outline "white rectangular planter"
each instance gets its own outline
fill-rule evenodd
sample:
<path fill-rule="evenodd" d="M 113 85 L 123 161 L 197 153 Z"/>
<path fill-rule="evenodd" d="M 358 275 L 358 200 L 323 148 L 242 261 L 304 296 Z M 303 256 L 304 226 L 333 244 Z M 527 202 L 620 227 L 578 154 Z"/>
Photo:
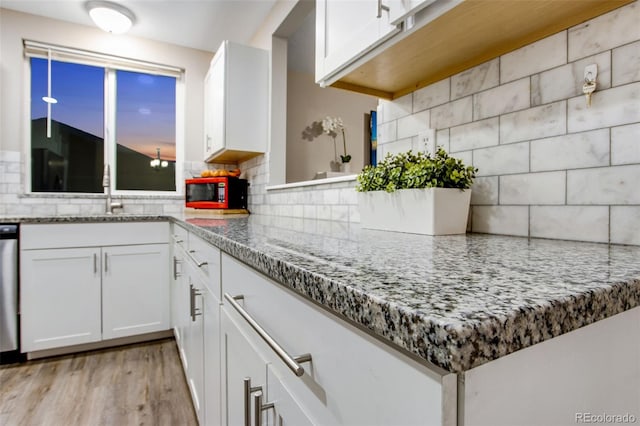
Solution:
<path fill-rule="evenodd" d="M 358 192 L 358 202 L 362 227 L 372 229 L 411 233 L 434 235 L 461 234 L 466 232 L 471 193 L 471 189 L 462 190 L 455 188 L 427 188 L 423 189 L 404 189 L 389 193 L 382 191 Z"/>

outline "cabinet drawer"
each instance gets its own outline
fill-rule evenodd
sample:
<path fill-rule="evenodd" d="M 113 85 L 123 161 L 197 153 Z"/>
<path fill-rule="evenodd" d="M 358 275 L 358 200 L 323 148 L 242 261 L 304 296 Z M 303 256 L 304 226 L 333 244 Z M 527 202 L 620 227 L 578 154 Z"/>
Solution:
<path fill-rule="evenodd" d="M 56 248 L 93 247 L 102 246 L 139 244 L 155 244 L 168 243 L 169 233 L 169 222 L 121 222 L 119 223 L 94 223 L 52 224 L 25 224 L 21 226 L 20 246 L 22 250 Z"/>
<path fill-rule="evenodd" d="M 171 226 L 171 242 L 176 245 L 180 246 L 184 248 L 188 247 L 188 242 L 189 232 L 184 228 L 174 223 Z"/>
<path fill-rule="evenodd" d="M 307 353 L 311 355 L 312 363 L 303 363 L 304 375 L 298 378 L 256 332 L 253 336 L 253 343 L 280 378 L 281 384 L 294 397 L 313 424 L 387 425 L 422 424 L 456 424 L 456 397 L 444 399 L 443 394 L 456 385 L 455 375 L 434 371 L 382 343 L 369 335 L 271 280 L 228 255 L 222 254 L 222 274 L 223 292 L 232 296 L 244 296 L 239 305 L 292 357 Z M 241 321 L 245 318 L 224 298 L 225 310 Z"/>
<path fill-rule="evenodd" d="M 189 244 L 188 255 L 195 264 L 195 268 L 202 274 L 203 282 L 216 297 L 221 298 L 220 279 L 220 261 L 221 251 L 217 248 L 190 232 L 189 237 Z"/>

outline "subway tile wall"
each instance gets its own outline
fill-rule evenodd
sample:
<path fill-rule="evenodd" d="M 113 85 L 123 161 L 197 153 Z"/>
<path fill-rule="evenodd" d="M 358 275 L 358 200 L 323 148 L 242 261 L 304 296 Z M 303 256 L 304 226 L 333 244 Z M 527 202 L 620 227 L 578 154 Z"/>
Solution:
<path fill-rule="evenodd" d="M 556 34 L 424 88 L 394 101 L 381 101 L 378 110 L 379 155 L 423 148 L 418 144 L 418 133 L 426 128 L 436 128 L 437 143 L 454 155 L 479 169 L 472 195 L 471 229 L 475 232 L 640 245 L 640 62 L 640 4 L 635 2 L 596 18 Z M 585 65 L 598 64 L 597 89 L 588 108 L 582 92 Z"/>

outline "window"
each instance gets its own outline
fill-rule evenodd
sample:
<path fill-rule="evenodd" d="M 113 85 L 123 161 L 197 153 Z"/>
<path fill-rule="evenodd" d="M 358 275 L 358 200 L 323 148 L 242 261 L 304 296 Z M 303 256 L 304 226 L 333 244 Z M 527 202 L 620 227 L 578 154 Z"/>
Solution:
<path fill-rule="evenodd" d="M 28 54 L 31 68 L 31 192 L 103 193 L 103 172 L 105 164 L 110 164 L 112 190 L 116 192 L 137 191 L 175 192 L 177 176 L 176 161 L 177 146 L 176 135 L 176 94 L 179 76 L 145 72 L 129 65 L 123 69 L 113 66 L 113 61 L 105 61 L 105 66 L 100 66 L 100 60 L 81 60 L 73 61 L 68 58 L 51 60 L 40 55 Z M 52 99 L 46 101 L 49 91 Z"/>

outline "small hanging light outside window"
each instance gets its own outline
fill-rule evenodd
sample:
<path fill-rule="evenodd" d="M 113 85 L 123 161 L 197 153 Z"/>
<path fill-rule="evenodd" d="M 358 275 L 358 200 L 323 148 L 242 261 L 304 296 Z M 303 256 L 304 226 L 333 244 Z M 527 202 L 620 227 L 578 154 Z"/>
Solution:
<path fill-rule="evenodd" d="M 152 159 L 150 162 L 150 166 L 156 170 L 157 171 L 161 169 L 161 168 L 165 168 L 168 167 L 168 161 L 164 160 L 161 160 L 160 155 L 160 148 L 156 148 L 156 158 Z"/>
<path fill-rule="evenodd" d="M 51 139 L 51 105 L 57 103 L 57 99 L 53 98 L 51 94 L 51 49 L 48 49 L 48 65 L 47 80 L 48 78 L 47 85 L 47 96 L 42 97 L 43 101 L 47 103 L 47 138 Z"/>
<path fill-rule="evenodd" d="M 108 1 L 103 1 L 94 0 L 86 2 L 86 8 L 91 18 L 98 27 L 107 32 L 114 34 L 124 34 L 129 30 L 135 21 L 135 16 L 129 9 L 119 4 Z"/>

